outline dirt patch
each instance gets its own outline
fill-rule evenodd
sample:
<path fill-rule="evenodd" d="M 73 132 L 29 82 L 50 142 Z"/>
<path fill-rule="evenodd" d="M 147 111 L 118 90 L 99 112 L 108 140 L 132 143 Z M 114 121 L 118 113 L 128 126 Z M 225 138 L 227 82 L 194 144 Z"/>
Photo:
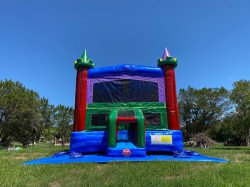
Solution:
<path fill-rule="evenodd" d="M 116 184 L 115 183 L 115 182 L 114 178 L 108 177 L 104 183 L 104 184 L 108 186 Z"/>
<path fill-rule="evenodd" d="M 100 171 L 101 171 L 107 167 L 104 165 L 97 165 L 95 169 L 95 170 Z"/>
<path fill-rule="evenodd" d="M 48 186 L 51 187 L 61 187 L 61 183 L 57 181 L 55 181 L 51 183 L 50 182 Z"/>
<path fill-rule="evenodd" d="M 248 160 L 250 160 L 250 154 L 240 153 L 238 154 L 227 154 L 223 156 L 224 159 L 237 163 L 242 163 Z"/>
<path fill-rule="evenodd" d="M 28 158 L 25 156 L 16 156 L 18 157 L 13 157 L 13 159 L 18 160 L 26 160 Z"/>
<path fill-rule="evenodd" d="M 239 163 L 244 162 L 244 160 L 249 160 L 250 159 L 250 155 L 248 154 L 234 154 L 233 157 L 233 161 Z"/>
<path fill-rule="evenodd" d="M 96 173 L 97 174 L 103 174 L 103 173 L 105 170 L 107 166 L 105 165 L 97 165 L 90 170 L 94 170 L 92 172 Z"/>
<path fill-rule="evenodd" d="M 171 175 L 169 176 L 165 176 L 164 179 L 167 180 L 173 180 L 178 179 L 191 177 L 187 175 Z"/>
<path fill-rule="evenodd" d="M 7 160 L 26 160 L 29 158 L 26 156 L 14 156 L 16 157 L 10 156 L 9 157 L 5 156 L 7 157 L 2 157 L 2 159 Z"/>
<path fill-rule="evenodd" d="M 81 170 L 71 170 L 68 172 L 73 173 L 81 173 L 83 171 Z"/>

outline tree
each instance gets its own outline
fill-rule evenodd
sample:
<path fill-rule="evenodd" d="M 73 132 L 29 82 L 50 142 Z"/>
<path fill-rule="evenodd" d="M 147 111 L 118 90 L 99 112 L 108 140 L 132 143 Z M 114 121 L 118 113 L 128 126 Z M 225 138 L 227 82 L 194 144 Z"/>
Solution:
<path fill-rule="evenodd" d="M 10 98 L 12 98 L 11 91 L 13 90 L 17 90 L 20 86 L 18 83 L 14 84 L 14 82 L 10 81 L 0 81 L 0 145 L 3 146 L 7 146 L 11 142 L 13 138 L 10 136 L 11 130 L 11 121 L 15 113 L 13 112 L 11 112 L 13 107 L 16 108 L 14 102 L 10 102 L 7 100 L 14 100 Z"/>
<path fill-rule="evenodd" d="M 230 95 L 230 99 L 235 103 L 236 107 L 236 112 L 234 118 L 236 119 L 234 119 L 237 131 L 238 132 L 241 134 L 241 138 L 245 140 L 246 144 L 246 145 L 250 146 L 250 81 L 245 80 L 242 80 L 234 82 L 233 87 L 233 89 Z"/>
<path fill-rule="evenodd" d="M 40 107 L 39 109 L 43 118 L 43 131 L 42 133 L 46 139 L 50 141 L 54 136 L 53 119 L 54 111 L 54 106 L 50 104 L 49 103 L 48 99 L 47 99 L 43 97 L 43 98 L 40 99 Z"/>
<path fill-rule="evenodd" d="M 29 143 L 39 139 L 42 129 L 41 124 L 42 118 L 41 114 L 39 110 L 39 95 L 35 92 L 31 90 L 27 89 L 19 82 L 14 82 L 10 80 L 6 80 L 4 81 L 0 81 L 0 144 L 6 146 L 12 141 L 19 141 L 25 146 L 29 145 Z"/>
<path fill-rule="evenodd" d="M 60 105 L 55 108 L 54 121 L 55 119 L 56 132 L 59 138 L 60 137 L 62 140 L 62 144 L 64 147 L 65 143 L 65 140 L 69 139 L 71 131 L 72 131 L 73 123 L 73 109 L 72 107 L 68 107 L 61 105 Z"/>
<path fill-rule="evenodd" d="M 179 92 L 179 110 L 181 122 L 181 125 L 183 129 L 185 139 L 190 139 L 194 135 L 198 133 L 205 132 L 212 126 L 224 117 L 230 106 L 229 101 L 229 94 L 227 90 L 223 87 L 219 88 L 207 88 L 197 89 L 190 87 L 186 90 L 182 88 Z"/>

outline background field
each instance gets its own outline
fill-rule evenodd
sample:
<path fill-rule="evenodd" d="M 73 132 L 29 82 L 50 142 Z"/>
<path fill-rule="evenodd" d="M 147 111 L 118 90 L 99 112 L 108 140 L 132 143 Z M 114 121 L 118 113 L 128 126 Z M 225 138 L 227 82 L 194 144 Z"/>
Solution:
<path fill-rule="evenodd" d="M 204 154 L 216 157 L 219 157 L 231 160 L 231 163 L 207 163 L 161 162 L 122 163 L 92 164 L 45 165 L 22 166 L 22 163 L 28 160 L 48 156 L 63 149 L 61 146 L 54 146 L 47 144 L 41 144 L 24 149 L 20 151 L 14 151 L 0 150 L 0 185 L 3 186 L 101 186 L 105 185 L 110 186 L 146 186 L 150 185 L 159 186 L 189 186 L 193 185 L 198 186 L 250 186 L 250 149 L 246 147 L 225 147 L 221 145 L 217 145 L 210 149 L 192 149 Z"/>

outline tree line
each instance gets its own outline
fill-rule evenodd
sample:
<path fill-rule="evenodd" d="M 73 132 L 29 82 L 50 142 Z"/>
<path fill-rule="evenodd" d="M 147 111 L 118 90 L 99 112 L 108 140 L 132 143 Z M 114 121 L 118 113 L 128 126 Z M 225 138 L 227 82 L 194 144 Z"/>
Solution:
<path fill-rule="evenodd" d="M 233 83 L 233 90 L 228 90 L 224 88 L 204 88 L 198 89 L 190 87 L 186 89 L 180 89 L 178 96 L 180 121 L 185 142 L 189 140 L 196 135 L 200 133 L 205 134 L 214 140 L 220 142 L 225 142 L 226 145 L 250 145 L 250 81 L 246 80 L 241 80 Z M 21 142 L 23 146 L 27 146 L 31 143 L 37 142 L 43 136 L 48 142 L 56 137 L 61 139 L 63 146 L 65 141 L 69 141 L 70 133 L 73 128 L 73 108 L 68 106 L 61 105 L 55 106 L 49 103 L 48 99 L 42 97 L 36 92 L 27 88 L 18 81 L 6 80 L 0 82 L 0 146 L 6 147 L 12 142 Z"/>
<path fill-rule="evenodd" d="M 46 140 L 51 140 L 55 137 L 58 137 L 62 139 L 62 143 L 69 138 L 70 134 L 73 124 L 73 108 L 63 105 L 55 106 L 49 103 L 47 98 L 40 97 L 38 93 L 32 90 L 26 88 L 24 85 L 17 81 L 15 82 L 11 80 L 6 80 L 4 81 L 0 81 L 0 146 L 3 147 L 9 146 L 11 142 L 20 142 L 25 147 L 32 143 L 37 142 L 43 135 Z"/>
<path fill-rule="evenodd" d="M 246 145 L 250 146 L 250 81 L 242 80 L 233 82 L 233 90 L 228 90 L 222 87 L 220 88 L 205 88 L 197 89 L 190 87 L 180 90 L 178 99 L 179 101 L 179 111 L 184 138 L 186 141 L 191 139 L 194 136 L 199 133 L 203 133 L 205 134 L 214 140 L 219 142 L 223 142 L 227 145 Z"/>

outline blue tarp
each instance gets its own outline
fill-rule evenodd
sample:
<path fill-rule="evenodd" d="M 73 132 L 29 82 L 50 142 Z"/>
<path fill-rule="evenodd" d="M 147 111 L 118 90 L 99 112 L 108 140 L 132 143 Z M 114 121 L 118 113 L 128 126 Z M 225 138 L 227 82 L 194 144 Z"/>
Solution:
<path fill-rule="evenodd" d="M 42 158 L 30 161 L 24 163 L 24 165 L 43 164 L 58 164 L 79 163 L 97 163 L 118 162 L 134 162 L 155 161 L 171 161 L 192 162 L 215 162 L 224 163 L 229 161 L 227 160 L 218 158 L 214 158 L 202 155 L 186 157 L 175 157 L 171 155 L 149 155 L 145 157 L 108 157 L 104 155 L 90 154 L 92 155 L 83 155 L 82 157 L 78 158 L 70 158 L 70 155 L 67 154 L 62 156 L 56 157 L 52 157 Z"/>

